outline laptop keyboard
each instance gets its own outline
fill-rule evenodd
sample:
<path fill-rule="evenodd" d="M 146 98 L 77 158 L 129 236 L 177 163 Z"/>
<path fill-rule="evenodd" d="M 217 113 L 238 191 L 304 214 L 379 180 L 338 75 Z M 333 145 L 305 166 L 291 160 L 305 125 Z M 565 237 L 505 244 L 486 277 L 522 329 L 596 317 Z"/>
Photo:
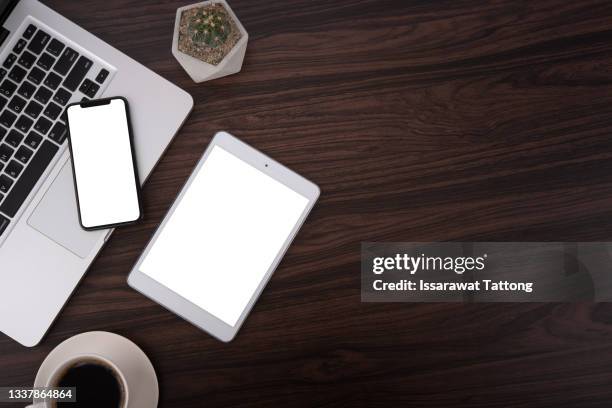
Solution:
<path fill-rule="evenodd" d="M 93 75 L 94 81 L 86 78 L 95 63 L 34 24 L 29 24 L 0 67 L 0 237 L 6 230 L 11 220 L 17 213 L 67 138 L 65 107 L 75 94 L 85 100 L 95 97 L 109 75 L 109 71 L 103 68 Z"/>

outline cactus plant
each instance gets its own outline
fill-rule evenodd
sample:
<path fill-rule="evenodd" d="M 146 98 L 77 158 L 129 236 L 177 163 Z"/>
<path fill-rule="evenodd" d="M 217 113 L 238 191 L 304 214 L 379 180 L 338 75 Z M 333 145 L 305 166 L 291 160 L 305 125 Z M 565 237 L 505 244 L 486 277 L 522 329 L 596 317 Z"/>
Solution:
<path fill-rule="evenodd" d="M 179 34 L 178 50 L 213 65 L 217 65 L 240 39 L 241 34 L 234 21 L 225 8 L 222 3 L 213 3 L 199 7 L 191 8 L 182 12 Z"/>
<path fill-rule="evenodd" d="M 194 44 L 204 44 L 209 47 L 215 48 L 225 43 L 232 29 L 229 17 L 221 5 L 216 5 L 216 7 L 211 7 L 207 9 L 199 9 L 191 19 L 188 30 L 191 38 Z"/>
<path fill-rule="evenodd" d="M 172 54 L 187 73 L 196 83 L 218 78 L 240 72 L 245 55 L 249 36 L 226 0 L 206 0 L 197 3 L 179 7 L 176 12 L 175 23 L 172 45 Z"/>

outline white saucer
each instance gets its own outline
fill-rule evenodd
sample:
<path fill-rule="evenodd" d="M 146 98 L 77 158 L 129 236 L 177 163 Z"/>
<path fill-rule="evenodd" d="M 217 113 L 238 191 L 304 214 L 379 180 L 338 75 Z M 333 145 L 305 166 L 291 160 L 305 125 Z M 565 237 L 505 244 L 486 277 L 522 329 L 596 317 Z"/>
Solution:
<path fill-rule="evenodd" d="M 104 332 L 87 332 L 67 339 L 52 350 L 43 362 L 36 376 L 34 387 L 42 387 L 46 385 L 53 370 L 64 362 L 74 357 L 85 355 L 95 355 L 103 357 L 113 362 L 122 372 L 127 383 L 129 397 L 127 408 L 153 408 L 157 407 L 159 395 L 158 381 L 153 367 L 149 359 L 139 347 L 131 341 L 114 333 Z"/>

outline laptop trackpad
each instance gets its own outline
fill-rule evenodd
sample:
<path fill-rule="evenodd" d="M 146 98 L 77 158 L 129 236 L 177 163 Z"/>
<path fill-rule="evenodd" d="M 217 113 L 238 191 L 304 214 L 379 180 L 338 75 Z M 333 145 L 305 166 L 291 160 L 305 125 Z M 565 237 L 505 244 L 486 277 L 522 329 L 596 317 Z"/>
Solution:
<path fill-rule="evenodd" d="M 79 223 L 74 188 L 71 165 L 68 159 L 62 169 L 28 220 L 29 225 L 55 242 L 82 258 L 87 257 L 100 240 L 109 230 L 104 230 L 88 232 L 82 229 Z"/>

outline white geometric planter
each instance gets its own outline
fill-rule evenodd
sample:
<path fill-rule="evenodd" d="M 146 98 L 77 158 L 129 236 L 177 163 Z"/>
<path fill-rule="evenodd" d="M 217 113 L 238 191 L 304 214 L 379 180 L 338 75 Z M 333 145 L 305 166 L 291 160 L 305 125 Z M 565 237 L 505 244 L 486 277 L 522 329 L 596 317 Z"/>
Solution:
<path fill-rule="evenodd" d="M 185 70 L 194 82 L 198 83 L 218 78 L 236 73 L 240 71 L 243 63 L 248 41 L 248 34 L 230 7 L 225 0 L 210 0 L 182 7 L 177 9 L 175 23 L 172 47 L 172 53 L 179 63 Z M 234 21 L 241 33 L 241 37 L 231 50 L 218 65 L 213 65 L 179 51 L 178 46 L 180 22 L 182 13 L 184 10 L 216 3 L 220 3 L 224 6 Z"/>

